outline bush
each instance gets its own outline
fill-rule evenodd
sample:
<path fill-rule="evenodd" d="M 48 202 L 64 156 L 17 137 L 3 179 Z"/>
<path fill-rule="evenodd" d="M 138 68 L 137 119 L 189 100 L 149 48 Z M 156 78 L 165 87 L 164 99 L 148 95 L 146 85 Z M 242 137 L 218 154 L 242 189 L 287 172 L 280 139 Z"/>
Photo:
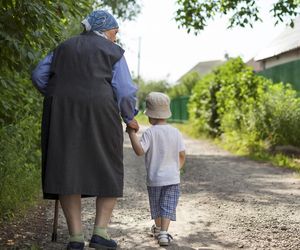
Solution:
<path fill-rule="evenodd" d="M 216 94 L 218 86 L 216 85 L 215 78 L 215 74 L 208 74 L 200 81 L 196 84 L 192 92 L 189 102 L 188 107 L 190 118 L 191 123 L 196 135 L 202 133 L 214 136 L 218 134 L 219 125 L 219 121 L 217 111 L 216 98 Z"/>
<path fill-rule="evenodd" d="M 10 218 L 13 217 L 16 212 L 20 212 L 23 210 L 37 198 L 40 188 L 40 167 L 38 163 L 40 162 L 39 139 L 39 125 L 35 116 L 29 116 L 15 124 L 2 127 L 0 131 L 0 150 L 1 154 L 0 167 L 0 212 L 2 219 Z"/>
<path fill-rule="evenodd" d="M 1 126 L 0 131 L 0 212 L 1 216 L 0 220 L 13 217 L 15 213 L 20 212 L 33 202 L 39 193 L 40 187 L 40 144 L 39 135 L 40 127 L 41 99 L 32 86 L 29 80 L 25 80 L 23 75 L 15 74 L 9 76 L 9 85 L 2 84 L 2 90 L 0 95 L 2 100 L 1 104 L 0 121 Z"/>
<path fill-rule="evenodd" d="M 250 116 L 255 117 L 255 122 L 253 128 L 253 130 L 260 132 L 260 138 L 267 140 L 270 146 L 283 145 L 287 145 L 300 146 L 300 130 L 299 126 L 300 122 L 300 100 L 297 96 L 297 92 L 288 84 L 279 83 L 269 85 L 267 91 L 261 93 L 260 98 L 260 102 L 258 102 L 253 112 Z"/>
<path fill-rule="evenodd" d="M 204 133 L 211 136 L 217 137 L 222 136 L 222 139 L 242 149 L 246 148 L 250 151 L 254 151 L 259 148 L 269 146 L 273 147 L 277 145 L 287 145 L 300 146 L 300 100 L 297 96 L 297 92 L 292 89 L 290 85 L 280 83 L 274 84 L 269 80 L 254 73 L 251 68 L 245 65 L 239 57 L 235 59 L 231 59 L 225 64 L 219 67 L 212 73 L 206 76 L 195 85 L 190 100 L 189 107 L 190 119 L 194 129 L 198 133 Z"/>
<path fill-rule="evenodd" d="M 216 81 L 219 87 L 216 94 L 217 106 L 220 121 L 220 132 L 223 132 L 243 129 L 244 125 L 248 123 L 246 116 L 258 99 L 258 94 L 260 90 L 264 88 L 266 81 L 265 79 L 254 74 L 251 68 L 246 66 L 240 58 L 230 60 L 224 65 L 220 67 L 215 71 Z"/>

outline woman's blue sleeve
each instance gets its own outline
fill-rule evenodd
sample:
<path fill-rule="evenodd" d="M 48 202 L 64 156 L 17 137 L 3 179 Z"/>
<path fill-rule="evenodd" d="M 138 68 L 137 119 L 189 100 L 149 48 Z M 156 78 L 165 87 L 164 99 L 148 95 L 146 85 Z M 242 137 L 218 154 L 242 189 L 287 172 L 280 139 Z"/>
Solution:
<path fill-rule="evenodd" d="M 120 60 L 116 62 L 113 66 L 113 70 L 112 85 L 114 93 L 116 97 L 120 112 L 123 120 L 126 124 L 130 122 L 138 112 L 136 108 L 136 96 L 137 88 L 134 84 L 131 77 L 128 67 L 127 63 L 123 55 Z"/>
<path fill-rule="evenodd" d="M 51 52 L 41 61 L 39 63 L 35 69 L 33 71 L 31 77 L 31 79 L 34 85 L 41 93 L 45 94 L 45 89 L 48 83 L 50 75 L 50 68 L 52 61 L 53 56 L 53 52 Z"/>

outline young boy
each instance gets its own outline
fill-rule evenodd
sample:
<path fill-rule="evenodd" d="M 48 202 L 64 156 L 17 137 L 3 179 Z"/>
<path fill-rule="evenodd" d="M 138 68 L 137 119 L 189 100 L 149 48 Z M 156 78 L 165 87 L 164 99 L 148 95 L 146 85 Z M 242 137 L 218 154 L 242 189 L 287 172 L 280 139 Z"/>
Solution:
<path fill-rule="evenodd" d="M 162 93 L 156 92 L 151 92 L 146 98 L 146 108 L 145 113 L 148 117 L 149 121 L 152 126 L 144 132 L 140 140 L 139 140 L 134 129 L 127 128 L 133 149 L 138 156 L 145 154 L 145 162 L 147 173 L 147 186 L 151 213 L 151 217 L 155 222 L 151 230 L 154 235 L 158 240 L 159 246 L 168 246 L 172 236 L 167 232 L 171 220 L 176 221 L 176 207 L 178 202 L 179 196 L 180 170 L 185 162 L 185 148 L 181 134 L 177 129 L 167 124 L 166 119 L 171 116 L 170 105 L 170 101 L 168 96 Z"/>

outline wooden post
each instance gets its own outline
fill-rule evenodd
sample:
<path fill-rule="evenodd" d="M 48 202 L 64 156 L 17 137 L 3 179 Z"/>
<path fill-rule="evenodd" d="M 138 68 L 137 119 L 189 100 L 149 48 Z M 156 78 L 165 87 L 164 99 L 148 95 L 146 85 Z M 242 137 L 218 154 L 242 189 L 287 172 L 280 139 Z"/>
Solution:
<path fill-rule="evenodd" d="M 52 238 L 52 242 L 56 242 L 57 240 L 57 234 L 58 218 L 59 202 L 59 200 L 56 200 L 55 203 L 54 215 L 53 226 Z"/>

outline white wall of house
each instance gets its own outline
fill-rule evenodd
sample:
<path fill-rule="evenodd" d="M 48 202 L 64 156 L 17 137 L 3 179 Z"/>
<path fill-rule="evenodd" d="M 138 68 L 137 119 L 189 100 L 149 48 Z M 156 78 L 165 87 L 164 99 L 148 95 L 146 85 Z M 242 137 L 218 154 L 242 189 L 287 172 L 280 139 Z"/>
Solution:
<path fill-rule="evenodd" d="M 296 60 L 300 60 L 300 48 L 298 48 L 298 49 L 288 52 L 281 54 L 280 55 L 265 59 L 261 61 L 261 69 L 266 69 L 279 65 L 290 62 Z"/>

